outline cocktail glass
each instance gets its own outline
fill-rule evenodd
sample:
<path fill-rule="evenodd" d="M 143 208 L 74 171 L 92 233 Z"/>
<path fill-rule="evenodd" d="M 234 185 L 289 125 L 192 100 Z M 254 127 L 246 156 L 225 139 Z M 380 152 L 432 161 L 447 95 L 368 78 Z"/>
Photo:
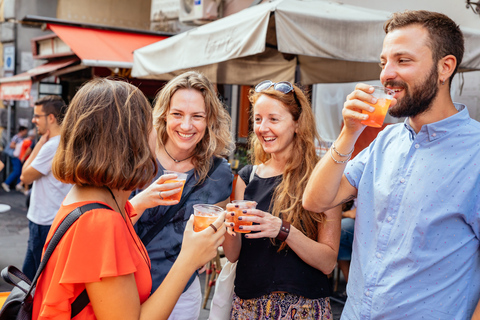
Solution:
<path fill-rule="evenodd" d="M 197 204 L 193 205 L 194 213 L 194 225 L 193 227 L 195 232 L 201 231 L 207 228 L 211 224 L 213 224 L 218 217 L 224 210 L 223 208 L 214 205 L 204 204 Z"/>
<path fill-rule="evenodd" d="M 387 88 L 380 86 L 373 86 L 375 90 L 371 95 L 377 98 L 377 103 L 373 104 L 368 103 L 376 109 L 372 112 L 369 112 L 362 109 L 362 113 L 365 113 L 369 115 L 368 119 L 361 121 L 361 123 L 371 127 L 382 127 L 385 117 L 395 92 Z"/>
<path fill-rule="evenodd" d="M 170 170 L 164 170 L 164 174 L 173 174 L 177 175 L 177 178 L 173 179 L 167 180 L 163 183 L 175 183 L 180 182 L 184 183 L 182 184 L 180 192 L 164 198 L 163 200 L 168 200 L 172 201 L 177 200 L 179 201 L 183 192 L 184 187 L 188 174 L 180 172 L 178 172 Z"/>
<path fill-rule="evenodd" d="M 249 233 L 252 231 L 248 230 L 239 229 L 239 226 L 248 226 L 252 225 L 252 222 L 250 222 L 242 220 L 237 220 L 241 216 L 247 216 L 249 215 L 243 213 L 243 210 L 251 209 L 255 209 L 257 204 L 255 201 L 247 200 L 233 200 L 232 203 L 234 207 L 232 209 L 235 213 L 233 221 L 235 225 L 234 228 L 234 232 L 241 233 Z"/>

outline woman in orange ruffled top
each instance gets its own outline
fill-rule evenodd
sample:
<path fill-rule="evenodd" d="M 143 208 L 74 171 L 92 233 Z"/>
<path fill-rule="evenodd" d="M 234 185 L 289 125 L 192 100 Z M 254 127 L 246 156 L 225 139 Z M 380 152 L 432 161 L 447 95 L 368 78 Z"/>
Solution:
<path fill-rule="evenodd" d="M 70 228 L 57 246 L 39 279 L 34 298 L 33 319 L 71 319 L 71 303 L 86 289 L 90 302 L 74 319 L 167 319 L 188 280 L 195 271 L 216 256 L 217 248 L 224 240 L 223 214 L 214 224 L 219 231 L 209 228 L 201 232 L 193 232 L 193 217 L 188 221 L 180 254 L 171 270 L 159 288 L 150 296 L 151 287 L 150 262 L 145 248 L 135 233 L 130 218 L 136 214 L 128 199 L 131 191 L 149 183 L 156 174 L 157 166 L 150 137 L 153 126 L 150 104 L 143 94 L 135 87 L 125 82 L 105 79 L 97 79 L 91 81 L 81 88 L 72 100 L 64 120 L 60 143 L 51 168 L 56 178 L 65 183 L 73 183 L 73 187 L 64 200 L 50 231 L 46 245 L 64 217 L 77 207 L 94 202 L 105 204 L 111 209 L 94 209 L 83 214 Z"/>

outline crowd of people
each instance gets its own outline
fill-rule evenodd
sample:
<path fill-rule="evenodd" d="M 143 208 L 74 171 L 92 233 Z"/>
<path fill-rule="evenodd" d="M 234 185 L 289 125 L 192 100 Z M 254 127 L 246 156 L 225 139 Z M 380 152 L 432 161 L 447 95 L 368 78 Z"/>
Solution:
<path fill-rule="evenodd" d="M 480 213 L 480 123 L 470 117 L 466 106 L 452 101 L 449 88 L 464 54 L 464 38 L 457 24 L 443 14 L 425 11 L 408 11 L 395 13 L 383 26 L 386 34 L 380 58 L 382 85 L 396 91 L 389 111 L 392 116 L 405 118 L 405 122 L 387 126 L 370 145 L 351 160 L 355 143 L 366 126 L 362 124 L 375 101 L 371 85 L 359 83 L 343 104 L 343 129 L 327 153 L 320 160 L 315 147 L 320 140 L 307 93 L 299 86 L 286 81 L 262 81 L 250 90 L 252 133 L 249 140 L 251 163 L 241 169 L 232 194 L 233 175 L 226 159 L 235 148 L 230 131 L 230 117 L 209 79 L 195 71 L 186 72 L 169 81 L 158 93 L 153 107 L 138 88 L 121 80 L 95 79 L 82 86 L 67 107 L 60 97 L 48 96 L 36 102 L 32 121 L 41 137 L 24 160 L 12 153 L 12 173 L 2 186 L 7 192 L 13 183 L 32 184 L 28 248 L 23 271 L 31 279 L 37 270 L 42 250 L 67 214 L 85 204 L 100 203 L 107 207 L 88 211 L 66 232 L 39 278 L 33 304 L 33 319 L 71 319 L 72 304 L 85 291 L 89 302 L 74 319 L 198 319 L 202 298 L 198 276 L 199 269 L 216 256 L 220 245 L 229 261 L 237 264 L 229 319 L 332 319 L 330 276 L 337 263 L 348 282 L 342 319 L 480 319 Z M 193 232 L 193 204 L 212 204 L 226 209 L 209 227 L 199 232 Z M 232 218 L 239 206 L 229 201 L 233 199 L 256 202 L 256 208 L 244 209 L 238 220 L 252 224 L 237 226 Z M 15 150 L 28 133 L 22 126 L 8 148 Z M 185 184 L 170 181 L 177 177 L 166 170 L 188 174 Z M 169 200 L 170 196 L 182 192 L 181 200 Z"/>

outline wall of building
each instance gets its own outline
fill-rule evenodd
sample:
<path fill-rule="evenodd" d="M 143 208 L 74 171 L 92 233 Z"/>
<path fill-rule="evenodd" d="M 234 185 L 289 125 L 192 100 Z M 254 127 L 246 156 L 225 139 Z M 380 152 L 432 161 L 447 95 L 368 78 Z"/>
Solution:
<path fill-rule="evenodd" d="M 150 26 L 150 16 L 151 0 L 137 0 L 133 1 L 127 0 L 58 0 L 57 18 L 71 21 L 88 23 L 143 30 L 149 30 Z"/>

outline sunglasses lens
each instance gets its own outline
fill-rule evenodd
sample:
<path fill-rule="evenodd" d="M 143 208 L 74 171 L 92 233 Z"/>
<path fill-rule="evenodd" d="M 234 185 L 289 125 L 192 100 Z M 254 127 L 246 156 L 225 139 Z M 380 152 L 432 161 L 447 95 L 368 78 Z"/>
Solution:
<path fill-rule="evenodd" d="M 269 80 L 264 80 L 266 81 L 263 81 L 256 86 L 255 89 L 256 92 L 260 92 L 265 90 L 272 86 L 273 82 Z"/>
<path fill-rule="evenodd" d="M 288 82 L 278 82 L 280 83 L 276 83 L 274 89 L 275 87 L 275 90 L 279 91 L 285 94 L 286 94 L 293 90 L 293 89 L 292 85 Z"/>

